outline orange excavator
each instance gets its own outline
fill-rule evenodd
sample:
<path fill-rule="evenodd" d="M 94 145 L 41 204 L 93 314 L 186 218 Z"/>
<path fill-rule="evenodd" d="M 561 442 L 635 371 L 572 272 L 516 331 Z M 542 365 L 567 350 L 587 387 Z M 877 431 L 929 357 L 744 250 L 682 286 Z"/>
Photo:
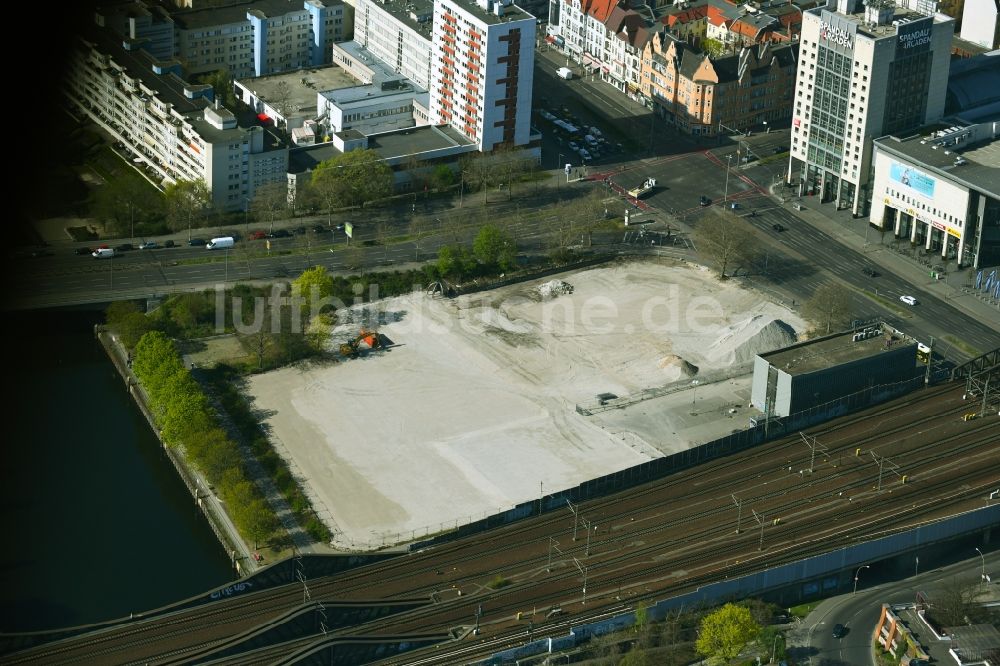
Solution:
<path fill-rule="evenodd" d="M 376 349 L 381 347 L 381 341 L 379 333 L 376 331 L 362 328 L 357 336 L 350 340 L 340 345 L 340 353 L 344 356 L 356 356 L 361 349 L 363 343 L 370 349 Z"/>

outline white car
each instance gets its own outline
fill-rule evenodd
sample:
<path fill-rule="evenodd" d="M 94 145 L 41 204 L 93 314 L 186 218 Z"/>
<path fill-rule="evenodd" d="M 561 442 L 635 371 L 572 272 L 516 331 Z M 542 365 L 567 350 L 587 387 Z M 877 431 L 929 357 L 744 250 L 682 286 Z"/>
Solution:
<path fill-rule="evenodd" d="M 903 295 L 899 297 L 899 300 L 908 305 L 913 306 L 917 304 L 916 298 L 910 295 Z"/>

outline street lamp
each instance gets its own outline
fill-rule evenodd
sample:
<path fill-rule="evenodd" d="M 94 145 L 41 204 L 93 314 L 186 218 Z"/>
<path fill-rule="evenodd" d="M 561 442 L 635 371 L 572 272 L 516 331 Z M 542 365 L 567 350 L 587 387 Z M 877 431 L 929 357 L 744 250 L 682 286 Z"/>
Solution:
<path fill-rule="evenodd" d="M 985 567 L 985 558 L 981 550 L 977 546 L 975 549 L 980 556 L 982 561 L 981 581 L 984 585 L 986 580 Z"/>
<path fill-rule="evenodd" d="M 724 202 L 724 208 L 727 201 L 728 195 L 728 189 L 729 175 L 731 168 L 731 162 L 733 155 L 729 154 L 727 157 L 727 164 L 726 177 L 724 197 L 723 204 Z"/>
<path fill-rule="evenodd" d="M 852 594 L 856 594 L 857 586 L 859 578 L 860 571 L 864 569 L 870 568 L 870 565 L 863 565 L 857 569 L 854 579 L 854 589 Z"/>
<path fill-rule="evenodd" d="M 781 638 L 781 633 L 776 634 L 772 643 L 772 651 L 771 658 L 769 663 L 774 663 L 776 651 L 776 644 L 779 638 Z"/>

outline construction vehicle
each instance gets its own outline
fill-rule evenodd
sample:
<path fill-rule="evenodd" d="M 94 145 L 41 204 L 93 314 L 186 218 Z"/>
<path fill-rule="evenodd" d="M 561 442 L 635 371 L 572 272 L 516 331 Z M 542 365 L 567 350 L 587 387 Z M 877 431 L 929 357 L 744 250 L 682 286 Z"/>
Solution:
<path fill-rule="evenodd" d="M 370 349 L 376 349 L 381 347 L 381 340 L 379 332 L 362 328 L 357 336 L 340 345 L 340 353 L 344 356 L 356 356 L 361 350 L 363 345 Z"/>
<path fill-rule="evenodd" d="M 628 190 L 628 196 L 636 199 L 640 198 L 654 189 L 657 183 L 656 179 L 649 177 L 639 186 Z"/>

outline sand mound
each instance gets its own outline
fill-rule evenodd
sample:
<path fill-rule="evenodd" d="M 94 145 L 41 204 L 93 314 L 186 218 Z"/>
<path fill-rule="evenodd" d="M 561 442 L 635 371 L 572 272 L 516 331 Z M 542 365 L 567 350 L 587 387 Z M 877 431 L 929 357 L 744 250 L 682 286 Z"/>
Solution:
<path fill-rule="evenodd" d="M 554 298 L 560 295 L 573 293 L 574 289 L 572 285 L 561 280 L 555 279 L 540 285 L 537 289 L 542 298 Z"/>
<path fill-rule="evenodd" d="M 658 364 L 661 369 L 677 368 L 682 375 L 689 377 L 695 375 L 698 371 L 698 367 L 678 356 L 672 354 L 661 358 Z"/>
<path fill-rule="evenodd" d="M 797 334 L 791 326 L 781 320 L 759 314 L 724 328 L 707 350 L 706 357 L 714 361 L 726 361 L 736 366 L 752 361 L 755 356 L 792 344 L 797 341 Z"/>

